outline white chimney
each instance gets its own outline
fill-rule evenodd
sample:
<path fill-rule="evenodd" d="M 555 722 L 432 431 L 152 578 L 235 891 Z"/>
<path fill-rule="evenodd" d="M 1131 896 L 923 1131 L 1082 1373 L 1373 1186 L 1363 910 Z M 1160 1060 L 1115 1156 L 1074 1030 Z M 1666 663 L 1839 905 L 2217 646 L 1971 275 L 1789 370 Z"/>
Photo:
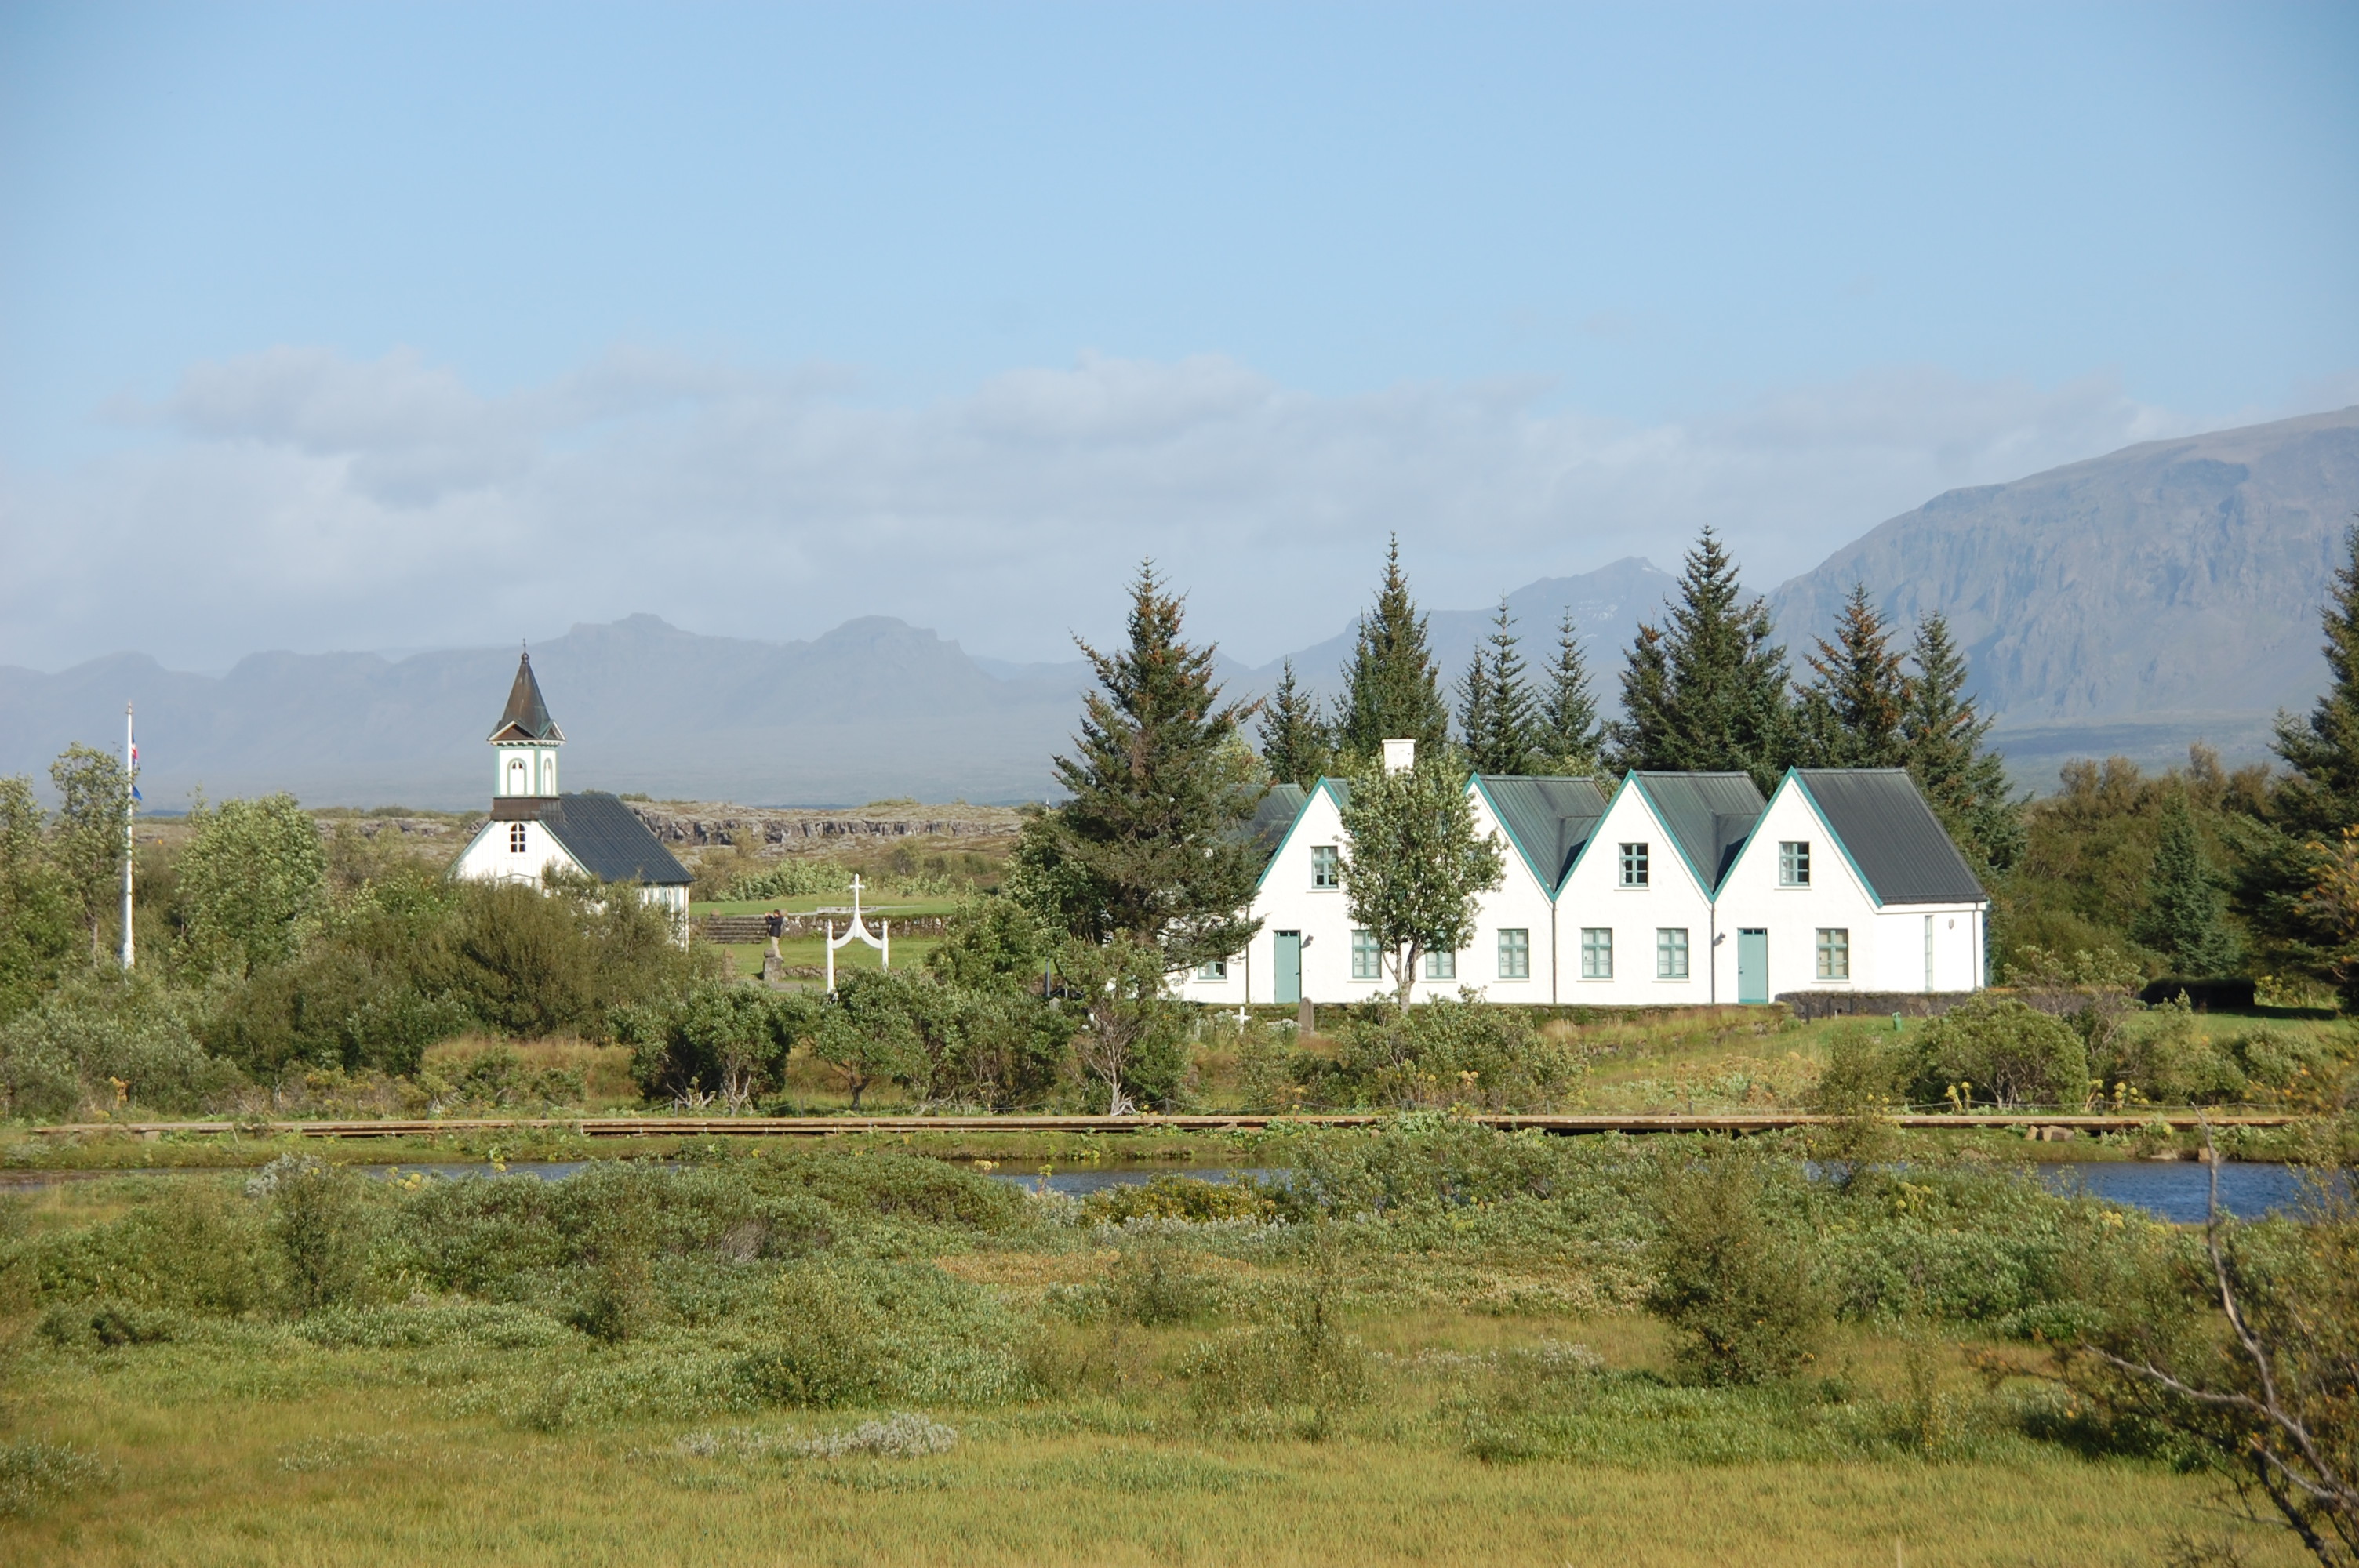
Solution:
<path fill-rule="evenodd" d="M 1413 738 L 1386 739 L 1382 741 L 1384 769 L 1389 774 L 1405 773 L 1413 770 L 1416 758 L 1417 741 Z"/>

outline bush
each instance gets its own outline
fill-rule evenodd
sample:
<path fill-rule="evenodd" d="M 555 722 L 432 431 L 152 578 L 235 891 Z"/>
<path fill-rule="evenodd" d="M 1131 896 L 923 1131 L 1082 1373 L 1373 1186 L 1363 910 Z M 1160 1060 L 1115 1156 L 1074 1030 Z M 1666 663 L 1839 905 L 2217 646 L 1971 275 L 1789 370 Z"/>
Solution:
<path fill-rule="evenodd" d="M 1124 1249 L 1098 1293 L 1106 1309 L 1115 1317 L 1145 1327 L 1191 1322 L 1212 1314 L 1219 1296 L 1215 1281 L 1191 1265 L 1186 1256 L 1169 1244 L 1151 1241 Z"/>
<path fill-rule="evenodd" d="M 811 1406 L 836 1406 L 887 1400 L 975 1403 L 1015 1398 L 1027 1390 L 1027 1379 L 1008 1352 L 1016 1336 L 1003 1309 L 983 1290 L 956 1281 L 936 1267 L 870 1263 L 801 1266 L 781 1274 L 773 1290 L 774 1325 L 768 1342 L 738 1362 L 738 1381 L 759 1399 Z"/>
<path fill-rule="evenodd" d="M 1136 1218 L 1176 1219 L 1195 1222 L 1226 1219 L 1265 1219 L 1275 1216 L 1278 1204 L 1256 1183 L 1250 1181 L 1212 1182 L 1164 1174 L 1142 1184 L 1121 1184 L 1100 1189 L 1084 1199 L 1084 1211 L 1093 1219 L 1116 1224 Z"/>
<path fill-rule="evenodd" d="M 1340 1412 L 1366 1400 L 1370 1383 L 1367 1352 L 1342 1325 L 1340 1260 L 1332 1233 L 1321 1225 L 1312 1243 L 1308 1281 L 1294 1288 L 1281 1321 L 1200 1347 L 1187 1364 L 1191 1402 L 1201 1411 L 1235 1417 L 1260 1415 L 1283 1421 L 1297 1436 L 1315 1441 L 1330 1436 Z"/>
<path fill-rule="evenodd" d="M 1686 1375 L 1710 1385 L 1747 1385 L 1791 1376 L 1810 1357 L 1829 1316 L 1828 1305 L 1812 1275 L 1808 1247 L 1800 1235 L 1770 1217 L 1770 1175 L 1762 1160 L 1740 1149 L 1722 1149 L 1688 1162 L 1675 1153 L 1662 1159 L 1657 1204 L 1660 1230 L 1648 1253 L 1656 1278 L 1647 1305 L 1674 1331 L 1674 1360 Z"/>
<path fill-rule="evenodd" d="M 2182 1000 L 2125 1022 L 2107 1037 L 2104 1054 L 2093 1065 L 2099 1095 L 2107 1094 L 2123 1085 L 2151 1103 L 2169 1105 L 2208 1105 L 2241 1102 L 2248 1089 L 2245 1074 L 2234 1055 L 2214 1044 Z"/>
<path fill-rule="evenodd" d="M 701 1093 L 719 1096 L 733 1112 L 783 1086 L 787 1060 L 797 1040 L 810 1031 L 817 1015 L 817 1005 L 802 993 L 775 993 L 762 988 L 724 980 L 701 982 L 673 1000 L 619 1007 L 612 1016 L 618 1039 L 633 1049 L 632 1072 L 643 1094 L 655 1100 Z"/>
<path fill-rule="evenodd" d="M 96 1458 L 69 1447 L 27 1439 L 0 1444 L 0 1518 L 28 1518 L 55 1498 L 103 1489 L 113 1483 L 114 1470 Z"/>
<path fill-rule="evenodd" d="M 1543 1111 L 1553 1108 L 1581 1075 L 1582 1059 L 1575 1047 L 1538 1033 L 1525 1009 L 1487 1003 L 1470 989 L 1456 1000 L 1441 1000 L 1401 1010 L 1381 1002 L 1356 1008 L 1341 1031 L 1342 1051 L 1337 1061 L 1321 1074 L 1314 1090 L 1324 1103 L 1397 1106 L 1411 1108 L 1464 1104 L 1493 1111 Z"/>
<path fill-rule="evenodd" d="M 234 1067 L 205 1053 L 174 998 L 152 981 L 94 971 L 0 1027 L 0 1082 L 12 1114 L 31 1119 L 65 1119 L 92 1104 L 111 1111 L 121 1104 L 172 1111 L 194 1111 L 227 1093 L 241 1078 Z"/>
<path fill-rule="evenodd" d="M 169 1186 L 117 1220 L 79 1230 L 34 1234 L 11 1249 L 10 1268 L 29 1275 L 34 1295 L 42 1303 L 93 1303 L 227 1315 L 243 1314 L 264 1304 L 273 1292 L 262 1216 L 254 1205 L 240 1203 L 213 1180 L 191 1176 L 171 1179 Z"/>
<path fill-rule="evenodd" d="M 2017 1000 L 1984 993 L 1973 998 L 1917 1031 L 1908 1092 L 1913 1103 L 1939 1104 L 1955 1089 L 1959 1103 L 1989 1102 L 2003 1108 L 2022 1105 L 2079 1106 L 2087 1103 L 2090 1076 L 2087 1055 L 2081 1037 L 2064 1022 Z"/>
<path fill-rule="evenodd" d="M 283 1257 L 288 1303 L 297 1315 L 353 1299 L 360 1292 L 366 1258 L 365 1217 L 362 1209 L 357 1175 L 307 1155 L 281 1155 L 248 1183 L 248 1195 L 269 1202 L 268 1228 Z"/>

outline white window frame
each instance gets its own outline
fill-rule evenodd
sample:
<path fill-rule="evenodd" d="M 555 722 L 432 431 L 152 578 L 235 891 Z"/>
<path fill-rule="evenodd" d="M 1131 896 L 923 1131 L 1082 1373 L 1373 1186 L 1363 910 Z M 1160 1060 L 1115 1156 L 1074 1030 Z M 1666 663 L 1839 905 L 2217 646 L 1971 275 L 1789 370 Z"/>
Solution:
<path fill-rule="evenodd" d="M 1206 959 L 1198 966 L 1195 976 L 1196 979 L 1207 981 L 1224 981 L 1227 978 L 1227 962 L 1225 958 Z"/>
<path fill-rule="evenodd" d="M 1585 980 L 1611 980 L 1614 977 L 1614 934 L 1612 928 L 1581 928 L 1581 953 L 1582 979 Z"/>
<path fill-rule="evenodd" d="M 1825 981 L 1848 981 L 1851 977 L 1849 927 L 1817 928 L 1815 935 L 1816 979 Z"/>
<path fill-rule="evenodd" d="M 1689 933 L 1688 928 L 1657 928 L 1657 976 L 1658 979 L 1684 980 L 1691 978 Z"/>

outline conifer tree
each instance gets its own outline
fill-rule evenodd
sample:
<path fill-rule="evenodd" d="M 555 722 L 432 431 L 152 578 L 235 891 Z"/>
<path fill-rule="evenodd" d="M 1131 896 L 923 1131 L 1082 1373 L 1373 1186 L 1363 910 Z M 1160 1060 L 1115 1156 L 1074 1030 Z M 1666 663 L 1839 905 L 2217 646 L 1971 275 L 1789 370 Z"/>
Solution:
<path fill-rule="evenodd" d="M 1258 924 L 1244 918 L 1259 867 L 1236 831 L 1254 803 L 1252 759 L 1237 734 L 1255 705 L 1220 702 L 1212 646 L 1191 647 L 1181 640 L 1182 600 L 1166 590 L 1149 561 L 1134 583 L 1127 647 L 1106 654 L 1081 642 L 1102 688 L 1088 695 L 1074 755 L 1055 757 L 1053 769 L 1072 798 L 1053 813 L 1054 849 L 1071 893 L 1059 913 L 1074 935 L 1093 941 L 1124 935 L 1158 947 L 1168 971 L 1242 951 Z"/>
<path fill-rule="evenodd" d="M 1966 659 L 1954 644 L 1944 617 L 1936 611 L 1920 622 L 1909 654 L 1916 669 L 1907 683 L 1908 698 L 1900 727 L 1901 760 L 1977 874 L 1985 878 L 2012 865 L 2025 840 L 2019 806 L 2010 796 L 2002 757 L 1982 746 L 1994 719 L 1982 714 L 1964 688 L 1969 673 Z"/>
<path fill-rule="evenodd" d="M 1817 651 L 1807 658 L 1814 678 L 1799 689 L 1795 761 L 1805 767 L 1876 768 L 1900 766 L 1907 752 L 1901 730 L 1911 697 L 1910 683 L 1903 670 L 1904 654 L 1892 647 L 1891 629 L 1875 609 L 1863 584 L 1855 583 L 1838 619 L 1834 642 L 1815 638 Z"/>
<path fill-rule="evenodd" d="M 1747 772 L 1765 794 L 1773 788 L 1789 752 L 1791 723 L 1783 647 L 1773 643 L 1771 617 L 1760 599 L 1745 595 L 1734 563 L 1709 526 L 1686 558 L 1678 600 L 1671 604 L 1666 628 L 1642 624 L 1624 676 L 1624 717 L 1614 728 L 1622 766 L 1644 769 Z"/>
<path fill-rule="evenodd" d="M 2218 978 L 2232 973 L 2241 946 L 2226 921 L 2220 881 L 2207 858 L 2183 789 L 2166 808 L 2163 828 L 2147 883 L 2147 907 L 2132 925 L 2131 937 L 2167 957 L 2175 975 L 2190 979 Z"/>
<path fill-rule="evenodd" d="M 1280 682 L 1262 714 L 1259 725 L 1261 756 L 1273 782 L 1308 786 L 1331 770 L 1333 761 L 1333 736 L 1317 699 L 1300 692 L 1290 659 L 1283 664 Z"/>
<path fill-rule="evenodd" d="M 1429 648 L 1426 619 L 1417 611 L 1399 566 L 1397 535 L 1388 548 L 1386 569 L 1375 606 L 1361 620 L 1337 728 L 1339 751 L 1360 763 L 1380 755 L 1383 740 L 1406 737 L 1419 741 L 1421 752 L 1442 746 L 1447 739 L 1449 718 Z"/>
<path fill-rule="evenodd" d="M 1568 610 L 1560 620 L 1559 649 L 1549 673 L 1549 685 L 1536 724 L 1537 745 L 1545 773 L 1584 777 L 1600 767 L 1603 735 L 1597 708 L 1573 617 Z"/>
<path fill-rule="evenodd" d="M 2272 813 L 2293 836 L 2330 838 L 2359 823 L 2359 526 L 2345 532 L 2343 563 L 2336 569 L 2321 616 L 2330 683 L 2306 720 L 2281 711 L 2277 720 L 2274 748 L 2293 773 L 2273 795 Z"/>
<path fill-rule="evenodd" d="M 1473 771 L 1498 774 L 1523 774 L 1539 771 L 1538 738 L 1533 697 L 1508 604 L 1503 595 L 1490 636 L 1479 645 L 1461 687 L 1461 729 Z"/>

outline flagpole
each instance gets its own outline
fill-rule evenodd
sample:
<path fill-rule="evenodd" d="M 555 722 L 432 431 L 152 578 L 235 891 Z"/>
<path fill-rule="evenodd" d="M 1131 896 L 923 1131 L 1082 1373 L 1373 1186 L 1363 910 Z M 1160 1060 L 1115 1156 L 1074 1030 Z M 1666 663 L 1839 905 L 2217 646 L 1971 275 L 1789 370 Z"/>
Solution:
<path fill-rule="evenodd" d="M 127 702 L 125 726 L 125 839 L 122 892 L 122 921 L 121 966 L 126 972 L 134 967 L 135 957 L 133 861 L 136 842 L 132 816 L 136 809 L 136 752 L 133 727 L 133 705 Z"/>

